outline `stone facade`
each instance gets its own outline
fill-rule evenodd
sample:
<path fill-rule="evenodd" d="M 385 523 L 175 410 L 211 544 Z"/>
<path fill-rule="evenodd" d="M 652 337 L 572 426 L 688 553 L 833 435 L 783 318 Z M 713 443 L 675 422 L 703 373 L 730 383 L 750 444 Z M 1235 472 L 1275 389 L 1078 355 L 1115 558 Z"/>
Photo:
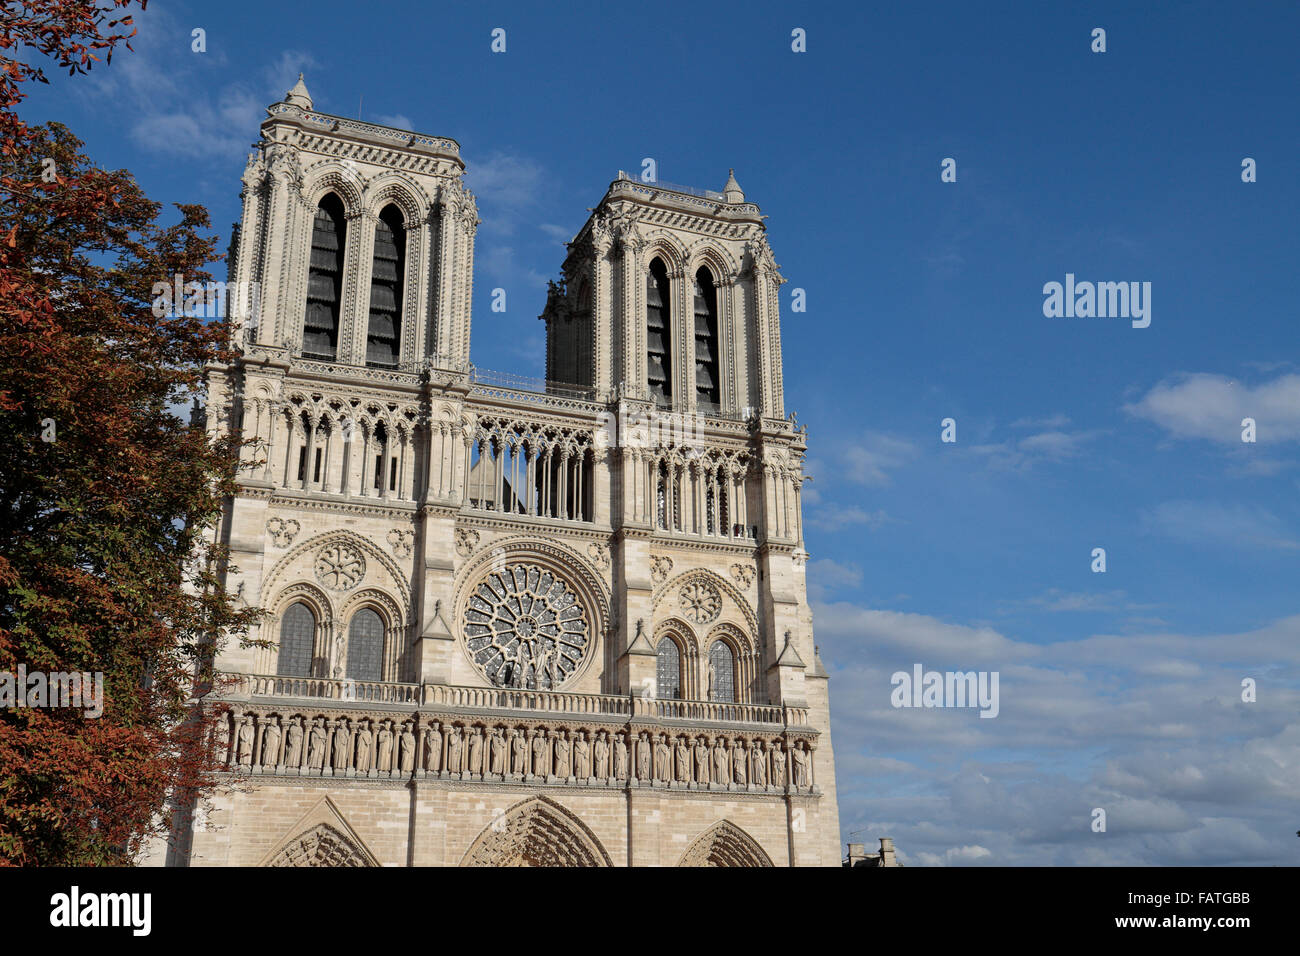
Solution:
<path fill-rule="evenodd" d="M 220 533 L 232 552 L 227 587 L 269 611 L 261 648 L 226 647 L 217 663 L 231 678 L 220 738 L 235 791 L 220 797 L 173 839 L 168 862 L 198 865 L 839 865 L 838 825 L 826 674 L 816 653 L 806 595 L 800 500 L 806 436 L 783 411 L 777 289 L 781 282 L 758 211 L 731 177 L 721 194 L 615 179 L 574 241 L 546 306 L 548 380 L 530 383 L 485 374 L 468 363 L 476 209 L 455 142 L 316 113 L 303 82 L 270 109 L 247 169 L 230 281 L 259 288 L 240 324 L 240 359 L 210 371 L 208 428 L 240 427 L 249 439 L 240 493 L 229 502 Z M 316 307 L 336 327 L 304 349 L 304 308 Z M 376 344 L 394 343 L 396 361 L 374 362 Z"/>

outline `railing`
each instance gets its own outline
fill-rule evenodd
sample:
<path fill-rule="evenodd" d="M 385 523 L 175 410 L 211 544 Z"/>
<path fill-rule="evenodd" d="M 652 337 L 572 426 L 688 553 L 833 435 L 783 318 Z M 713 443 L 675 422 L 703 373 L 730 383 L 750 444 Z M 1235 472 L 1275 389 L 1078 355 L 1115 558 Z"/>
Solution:
<path fill-rule="evenodd" d="M 418 704 L 420 685 L 412 683 L 376 682 L 339 679 L 253 675 L 237 675 L 236 694 L 255 696 L 334 700 L 350 702 Z"/>
<path fill-rule="evenodd" d="M 730 722 L 760 724 L 783 724 L 783 707 L 775 705 L 762 705 L 655 698 L 634 698 L 634 715 L 662 719 L 692 720 L 711 723 L 720 722 Z"/>
<path fill-rule="evenodd" d="M 351 703 L 401 704 L 463 710 L 526 711 L 540 713 L 690 721 L 709 724 L 726 723 L 766 725 L 808 726 L 807 708 L 771 705 L 559 692 L 509 688 L 435 684 L 398 683 L 264 675 L 227 675 L 235 679 L 232 693 L 239 696 L 329 700 Z"/>
<path fill-rule="evenodd" d="M 648 189 L 657 189 L 686 194 L 701 198 L 718 201 L 724 201 L 725 197 L 722 192 L 692 187 L 658 180 L 646 182 L 638 176 L 619 169 L 617 180 L 630 182 Z"/>
<path fill-rule="evenodd" d="M 572 398 L 587 401 L 595 401 L 595 388 L 569 383 L 565 383 L 478 368 L 471 363 L 470 368 L 470 384 L 478 384 L 518 391 Z"/>
<path fill-rule="evenodd" d="M 424 688 L 424 704 L 460 708 L 503 710 L 524 710 L 553 713 L 629 716 L 632 712 L 631 698 L 622 696 L 567 693 L 505 688 L 426 684 Z"/>

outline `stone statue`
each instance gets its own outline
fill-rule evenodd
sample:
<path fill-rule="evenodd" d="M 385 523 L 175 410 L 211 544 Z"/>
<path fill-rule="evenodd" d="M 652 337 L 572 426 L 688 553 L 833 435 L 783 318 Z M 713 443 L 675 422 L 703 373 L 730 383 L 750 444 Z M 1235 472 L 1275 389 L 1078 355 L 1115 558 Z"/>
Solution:
<path fill-rule="evenodd" d="M 286 766 L 296 768 L 301 765 L 303 737 L 303 729 L 298 717 L 294 717 L 288 727 L 286 733 L 286 753 L 284 761 Z"/>
<path fill-rule="evenodd" d="M 600 730 L 593 747 L 594 755 L 594 775 L 599 779 L 606 780 L 609 776 L 609 746 L 606 740 L 606 731 Z"/>
<path fill-rule="evenodd" d="M 533 763 L 533 775 L 544 777 L 548 775 L 549 765 L 549 743 L 546 737 L 546 731 L 540 730 L 533 739 L 532 743 Z"/>
<path fill-rule="evenodd" d="M 797 788 L 808 788 L 808 753 L 805 748 L 805 744 L 801 741 L 795 745 L 792 752 L 794 767 L 794 783 Z"/>
<path fill-rule="evenodd" d="M 579 780 L 586 780 L 592 776 L 591 755 L 591 749 L 583 732 L 578 731 L 573 746 L 575 767 L 574 774 Z"/>
<path fill-rule="evenodd" d="M 504 775 L 505 745 L 502 728 L 495 728 L 490 741 L 490 757 L 489 772 L 496 775 Z"/>
<path fill-rule="evenodd" d="M 786 758 L 782 744 L 778 741 L 773 744 L 772 757 L 772 772 L 771 774 L 773 786 L 784 789 L 785 781 Z"/>
<path fill-rule="evenodd" d="M 527 754 L 526 749 L 527 745 L 522 730 L 514 729 L 511 743 L 512 751 L 512 773 L 518 775 L 524 775 L 527 769 L 526 764 Z"/>
<path fill-rule="evenodd" d="M 341 773 L 348 769 L 351 747 L 351 737 L 346 719 L 339 721 L 335 729 L 333 749 L 333 761 L 332 765 L 335 773 Z"/>
<path fill-rule="evenodd" d="M 313 720 L 310 732 L 308 751 L 308 764 L 310 770 L 319 770 L 323 768 L 327 746 L 327 732 L 320 720 Z"/>
<path fill-rule="evenodd" d="M 376 769 L 381 772 L 389 772 L 393 766 L 391 762 L 394 737 L 388 722 L 385 721 L 377 735 L 376 749 L 377 753 L 376 762 Z"/>
<path fill-rule="evenodd" d="M 555 775 L 564 779 L 571 775 L 570 757 L 571 753 L 571 745 L 568 739 L 568 731 L 560 731 L 555 743 Z"/>
<path fill-rule="evenodd" d="M 747 759 L 747 752 L 743 744 L 739 742 L 732 750 L 733 758 L 733 779 L 736 784 L 744 787 L 747 783 L 747 773 L 746 769 Z"/>
<path fill-rule="evenodd" d="M 231 722 L 230 715 L 224 714 L 221 717 L 218 729 L 219 751 L 222 763 L 228 763 L 231 758 L 230 750 L 231 732 Z"/>
<path fill-rule="evenodd" d="M 618 732 L 615 737 L 614 750 L 614 776 L 616 780 L 625 780 L 628 776 L 628 753 L 627 744 L 623 732 Z"/>
<path fill-rule="evenodd" d="M 468 743 L 468 771 L 472 774 L 482 774 L 482 740 L 479 731 L 475 729 L 469 732 Z"/>
<path fill-rule="evenodd" d="M 709 784 L 709 767 L 708 750 L 703 737 L 698 737 L 693 750 L 695 781 L 701 784 Z"/>
<path fill-rule="evenodd" d="M 400 748 L 399 752 L 400 770 L 403 774 L 411 773 L 414 766 L 416 742 L 414 734 L 409 723 L 404 723 L 400 738 Z"/>
<path fill-rule="evenodd" d="M 278 763 L 281 733 L 277 718 L 270 718 L 264 725 L 262 744 L 261 764 L 265 767 L 274 767 Z"/>
<path fill-rule="evenodd" d="M 254 730 L 251 717 L 246 716 L 241 721 L 238 733 L 238 763 L 243 766 L 252 766 L 252 754 L 254 739 Z"/>
<path fill-rule="evenodd" d="M 368 723 L 362 723 L 359 727 L 356 740 L 356 757 L 355 768 L 358 773 L 367 773 L 371 768 L 372 733 Z"/>
<path fill-rule="evenodd" d="M 459 773 L 461 769 L 461 752 L 462 742 L 460 729 L 452 725 L 447 732 L 447 772 L 454 774 Z"/>
<path fill-rule="evenodd" d="M 424 731 L 425 748 L 424 765 L 426 771 L 435 773 L 441 771 L 442 747 L 442 736 L 438 724 L 435 723 Z"/>
<path fill-rule="evenodd" d="M 638 737 L 637 750 L 637 778 L 647 782 L 650 778 L 650 768 L 651 758 L 649 741 L 646 733 L 642 732 Z"/>
<path fill-rule="evenodd" d="M 725 785 L 731 781 L 729 758 L 724 743 L 720 737 L 714 742 L 713 755 L 714 769 L 713 778 L 714 782 Z"/>
<path fill-rule="evenodd" d="M 678 738 L 675 749 L 677 781 L 681 783 L 690 783 L 691 776 L 690 753 L 683 738 Z"/>
<path fill-rule="evenodd" d="M 751 779 L 754 785 L 760 787 L 766 787 L 766 751 L 762 748 L 766 745 L 760 742 L 755 742 L 752 754 L 752 762 Z"/>
<path fill-rule="evenodd" d="M 655 779 L 661 781 L 667 781 L 670 776 L 669 764 L 671 752 L 664 735 L 659 735 L 655 747 L 655 758 L 654 763 Z"/>

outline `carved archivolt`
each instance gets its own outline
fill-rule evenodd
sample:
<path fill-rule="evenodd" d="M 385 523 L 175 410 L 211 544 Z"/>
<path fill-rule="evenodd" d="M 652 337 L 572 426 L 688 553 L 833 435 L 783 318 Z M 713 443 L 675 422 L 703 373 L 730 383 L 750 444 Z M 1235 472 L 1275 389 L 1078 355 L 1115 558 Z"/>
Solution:
<path fill-rule="evenodd" d="M 684 607 L 682 596 L 692 585 L 699 584 L 702 592 L 711 594 L 716 593 L 730 600 L 744 618 L 745 625 L 743 630 L 756 635 L 759 631 L 757 618 L 743 594 L 732 584 L 719 575 L 706 569 L 698 568 L 684 572 L 671 580 L 666 580 L 657 587 L 652 598 L 655 609 L 679 613 Z M 708 623 L 718 618 L 718 613 L 695 623 Z M 696 620 L 692 614 L 691 619 Z"/>
<path fill-rule="evenodd" d="M 268 865 L 272 867 L 367 867 L 373 865 L 360 850 L 337 830 L 326 824 L 320 824 L 289 842 Z"/>
<path fill-rule="evenodd" d="M 278 582 L 285 577 L 299 560 L 311 552 L 313 568 L 317 567 L 317 558 L 330 548 L 341 548 L 363 559 L 363 577 L 344 590 L 348 590 L 361 583 L 376 583 L 376 568 L 382 569 L 390 580 L 382 583 L 398 592 L 402 607 L 408 607 L 410 602 L 409 585 L 395 561 L 359 534 L 346 530 L 336 530 L 322 533 L 300 543 L 280 559 L 267 577 L 263 593 L 274 593 Z M 313 573 L 304 566 L 294 576 L 299 577 Z"/>
<path fill-rule="evenodd" d="M 575 815 L 554 801 L 539 796 L 517 804 L 491 823 L 474 842 L 461 862 L 462 866 L 489 866 L 606 867 L 613 864 L 593 832 Z"/>
<path fill-rule="evenodd" d="M 756 840 L 731 822 L 724 820 L 715 824 L 698 837 L 684 853 L 678 865 L 685 867 L 772 867 L 772 861 Z"/>

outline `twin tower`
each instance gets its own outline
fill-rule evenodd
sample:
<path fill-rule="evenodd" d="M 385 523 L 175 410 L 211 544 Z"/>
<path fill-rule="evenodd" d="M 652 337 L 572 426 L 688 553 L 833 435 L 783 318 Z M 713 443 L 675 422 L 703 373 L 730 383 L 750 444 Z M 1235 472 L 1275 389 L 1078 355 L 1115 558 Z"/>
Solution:
<path fill-rule="evenodd" d="M 231 255 L 231 281 L 256 285 L 257 307 L 238 326 L 239 358 L 210 372 L 208 428 L 240 430 L 246 441 L 239 493 L 228 501 L 219 533 L 232 552 L 226 587 L 267 612 L 256 647 L 226 646 L 217 665 L 232 676 L 219 726 L 226 773 L 252 781 L 179 829 L 167 860 L 193 864 L 840 865 L 826 673 L 815 649 L 806 592 L 801 500 L 806 438 L 785 415 L 781 373 L 780 284 L 760 212 L 730 176 L 721 193 L 648 183 L 619 174 L 575 237 L 545 303 L 546 378 L 531 384 L 483 375 L 469 362 L 476 211 L 456 142 L 316 112 L 301 78 L 282 102 L 272 105 L 243 177 L 243 214 Z"/>

